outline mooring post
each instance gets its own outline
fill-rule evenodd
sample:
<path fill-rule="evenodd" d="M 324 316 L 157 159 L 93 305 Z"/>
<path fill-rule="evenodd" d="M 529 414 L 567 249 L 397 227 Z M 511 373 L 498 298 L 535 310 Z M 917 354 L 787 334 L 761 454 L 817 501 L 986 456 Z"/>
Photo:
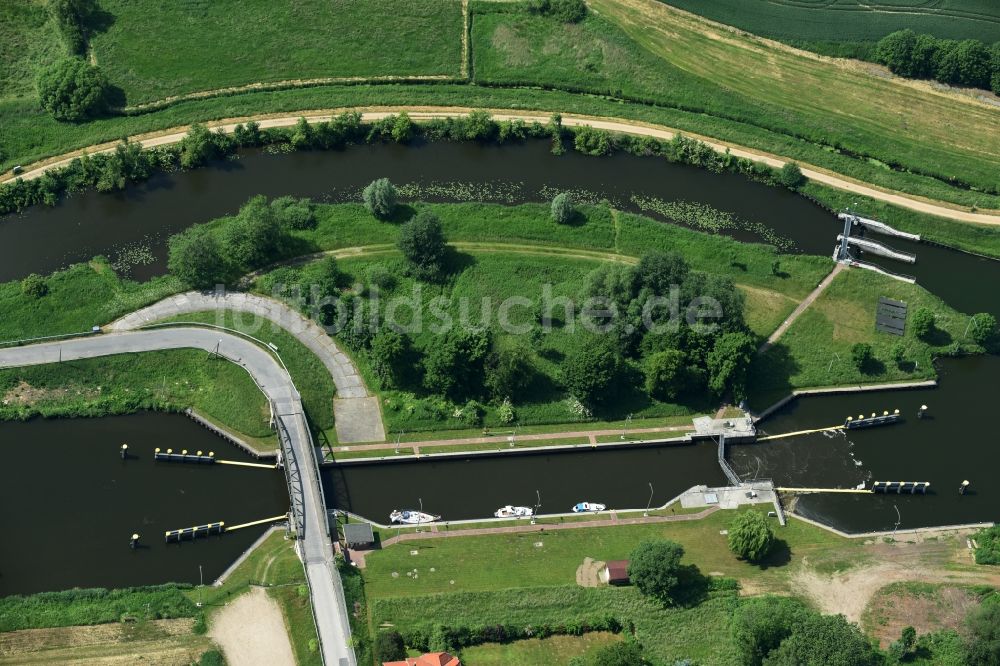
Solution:
<path fill-rule="evenodd" d="M 122 460 L 126 460 L 128 456 L 128 447 L 127 443 L 123 443 L 120 449 L 120 456 Z"/>
<path fill-rule="evenodd" d="M 137 548 L 138 544 L 140 538 L 138 533 L 132 533 L 130 541 L 130 548 L 133 550 Z"/>
<path fill-rule="evenodd" d="M 963 496 L 966 492 L 970 484 L 970 481 L 964 479 L 959 488 L 959 494 Z"/>
<path fill-rule="evenodd" d="M 922 404 L 919 409 L 917 414 L 918 418 L 923 418 L 928 409 L 928 405 Z"/>

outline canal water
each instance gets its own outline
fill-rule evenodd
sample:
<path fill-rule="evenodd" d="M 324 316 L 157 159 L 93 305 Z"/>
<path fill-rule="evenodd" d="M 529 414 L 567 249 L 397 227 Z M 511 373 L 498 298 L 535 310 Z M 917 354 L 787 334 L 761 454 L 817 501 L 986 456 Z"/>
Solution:
<path fill-rule="evenodd" d="M 0 473 L 0 596 L 79 587 L 118 587 L 174 582 L 199 583 L 199 565 L 209 584 L 268 528 L 254 527 L 181 544 L 164 544 L 164 531 L 218 521 L 233 525 L 279 515 L 288 510 L 288 495 L 281 471 L 220 465 L 202 466 L 153 462 L 154 447 L 212 451 L 221 459 L 249 461 L 253 458 L 181 415 L 142 412 L 134 415 L 99 418 L 58 419 L 0 423 L 0 454 L 5 462 Z M 140 549 L 130 550 L 129 539 L 132 533 L 140 533 Z M 129 443 L 130 458 L 123 462 L 118 454 L 122 443 Z"/>
<path fill-rule="evenodd" d="M 716 461 L 718 447 L 708 443 L 643 448 L 603 449 L 556 453 L 510 454 L 392 462 L 388 463 L 324 466 L 322 473 L 327 501 L 334 508 L 347 510 L 386 524 L 393 509 L 420 509 L 450 521 L 492 517 L 495 510 L 507 504 L 534 506 L 540 494 L 542 513 L 568 513 L 576 503 L 584 501 L 607 504 L 609 509 L 659 507 L 695 484 L 724 485 L 725 479 Z"/>
<path fill-rule="evenodd" d="M 736 174 L 714 174 L 704 169 L 624 154 L 601 158 L 588 157 L 571 151 L 561 156 L 551 155 L 547 141 L 534 141 L 524 144 L 504 146 L 441 142 L 406 147 L 393 144 L 359 145 L 340 151 L 313 151 L 277 154 L 249 150 L 236 159 L 192 171 L 158 175 L 149 181 L 109 195 L 90 191 L 68 197 L 53 208 L 37 206 L 22 214 L 0 219 L 0 281 L 20 278 L 31 272 L 45 273 L 100 254 L 130 268 L 130 276 L 141 280 L 165 271 L 166 238 L 188 226 L 233 213 L 252 195 L 291 195 L 329 201 L 356 200 L 361 188 L 376 177 L 387 177 L 397 183 L 416 183 L 424 188 L 420 198 L 439 201 L 466 198 L 514 203 L 549 200 L 554 190 L 575 190 L 584 200 L 605 198 L 621 209 L 639 212 L 634 197 L 705 204 L 733 215 L 740 228 L 724 232 L 741 240 L 758 241 L 778 237 L 792 241 L 795 251 L 830 256 L 842 224 L 834 215 L 790 191 L 754 183 Z M 940 247 L 893 238 L 886 241 L 898 249 L 918 254 L 916 266 L 876 257 L 865 258 L 890 270 L 916 275 L 918 282 L 960 310 L 1000 312 L 1000 299 L 973 286 L 1000 283 L 1000 263 Z"/>

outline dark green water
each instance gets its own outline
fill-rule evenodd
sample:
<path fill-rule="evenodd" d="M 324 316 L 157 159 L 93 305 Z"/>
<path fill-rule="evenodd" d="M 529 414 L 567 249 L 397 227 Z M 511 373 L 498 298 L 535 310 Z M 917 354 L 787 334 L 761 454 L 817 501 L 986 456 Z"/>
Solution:
<path fill-rule="evenodd" d="M 153 463 L 154 447 L 213 450 L 220 459 L 251 461 L 249 456 L 181 415 L 143 412 L 135 415 L 89 419 L 58 419 L 0 423 L 0 454 L 5 462 L 0 471 L 0 595 L 82 587 L 114 587 L 171 582 L 199 582 L 199 564 L 209 584 L 265 530 L 266 525 L 179 544 L 164 544 L 164 531 L 222 520 L 231 525 L 276 516 L 288 510 L 288 497 L 281 471 L 218 465 L 204 466 Z M 141 535 L 141 548 L 132 551 L 128 539 L 134 531 Z M 120 444 L 128 442 L 131 454 L 126 462 L 119 458 Z"/>

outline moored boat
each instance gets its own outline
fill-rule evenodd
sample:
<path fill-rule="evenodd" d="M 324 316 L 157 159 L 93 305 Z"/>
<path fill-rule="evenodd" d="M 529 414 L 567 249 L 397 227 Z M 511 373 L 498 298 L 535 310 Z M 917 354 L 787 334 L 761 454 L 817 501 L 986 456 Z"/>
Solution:
<path fill-rule="evenodd" d="M 433 522 L 440 520 L 441 516 L 429 514 L 420 511 L 408 510 L 398 511 L 400 510 L 393 510 L 390 515 L 390 520 L 392 523 L 411 524 L 424 524 Z"/>
<path fill-rule="evenodd" d="M 607 508 L 605 504 L 589 502 L 580 502 L 572 507 L 572 511 L 576 513 L 595 512 L 603 511 Z"/>
<path fill-rule="evenodd" d="M 498 518 L 512 518 L 529 517 L 533 516 L 533 511 L 530 507 L 506 505 L 495 511 L 494 516 Z"/>

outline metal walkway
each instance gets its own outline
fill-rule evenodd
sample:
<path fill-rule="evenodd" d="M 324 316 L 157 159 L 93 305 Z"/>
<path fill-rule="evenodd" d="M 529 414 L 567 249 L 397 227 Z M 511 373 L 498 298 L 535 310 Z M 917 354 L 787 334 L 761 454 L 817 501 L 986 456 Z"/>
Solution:
<path fill-rule="evenodd" d="M 846 237 L 846 244 L 858 247 L 870 253 L 911 264 L 916 263 L 916 256 L 913 254 L 896 250 L 883 243 L 866 238 L 851 236 Z M 837 240 L 843 242 L 845 239 L 842 234 L 838 234 Z"/>

